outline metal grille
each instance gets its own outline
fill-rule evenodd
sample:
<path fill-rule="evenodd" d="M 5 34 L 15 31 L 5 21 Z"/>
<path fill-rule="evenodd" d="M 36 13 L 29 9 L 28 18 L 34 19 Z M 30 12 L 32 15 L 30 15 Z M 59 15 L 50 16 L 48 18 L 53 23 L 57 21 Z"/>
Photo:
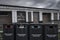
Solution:
<path fill-rule="evenodd" d="M 18 23 L 24 23 L 26 20 L 26 13 L 24 12 L 17 12 L 17 19 Z"/>

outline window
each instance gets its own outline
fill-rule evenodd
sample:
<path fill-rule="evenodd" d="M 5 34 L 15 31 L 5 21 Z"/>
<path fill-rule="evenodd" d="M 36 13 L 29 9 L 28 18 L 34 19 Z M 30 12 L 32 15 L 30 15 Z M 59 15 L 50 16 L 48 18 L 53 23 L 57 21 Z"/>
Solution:
<path fill-rule="evenodd" d="M 26 21 L 26 12 L 22 11 L 18 11 L 20 12 L 17 12 L 17 19 L 18 23 L 25 23 Z"/>
<path fill-rule="evenodd" d="M 43 13 L 43 23 L 50 23 L 51 21 L 51 13 Z"/>
<path fill-rule="evenodd" d="M 31 22 L 31 12 L 28 12 L 28 21 Z"/>
<path fill-rule="evenodd" d="M 0 24 L 11 23 L 12 23 L 12 12 L 10 11 L 0 11 Z"/>
<path fill-rule="evenodd" d="M 11 12 L 9 11 L 0 11 L 0 16 L 7 16 L 11 15 Z"/>
<path fill-rule="evenodd" d="M 33 21 L 34 23 L 38 23 L 39 21 L 39 12 L 33 12 Z"/>
<path fill-rule="evenodd" d="M 54 13 L 54 20 L 57 20 L 58 15 L 56 14 L 58 13 Z"/>

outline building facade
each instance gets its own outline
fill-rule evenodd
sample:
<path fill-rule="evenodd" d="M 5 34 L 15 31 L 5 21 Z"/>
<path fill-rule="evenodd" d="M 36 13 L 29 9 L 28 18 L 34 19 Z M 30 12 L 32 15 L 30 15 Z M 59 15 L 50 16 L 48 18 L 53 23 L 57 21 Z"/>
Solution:
<path fill-rule="evenodd" d="M 59 21 L 60 13 L 59 15 L 60 11 L 60 10 L 52 9 L 39 8 L 29 7 L 20 6 L 6 5 L 0 5 L 0 24 L 14 23 L 52 23 L 52 24 L 56 23 L 60 24 Z"/>
<path fill-rule="evenodd" d="M 0 4 L 0 24 L 13 23 L 50 23 L 55 24 L 53 23 L 58 23 L 58 25 L 60 25 L 59 21 L 60 23 L 59 19 L 60 21 L 60 13 L 59 15 L 60 11 L 60 10 L 52 9 L 38 8 L 30 7 L 18 6 L 8 5 L 4 5 Z"/>
<path fill-rule="evenodd" d="M 52 9 L 38 8 L 30 7 L 18 6 L 8 5 L 4 5 L 0 4 L 0 33 L 2 33 L 3 31 L 2 32 L 3 28 L 2 24 L 13 23 L 36 23 L 34 24 L 41 23 L 51 23 L 52 24 L 57 23 L 58 25 L 58 29 L 60 29 L 60 10 Z M 60 32 L 60 30 L 57 31 Z M 1 35 L 2 34 L 0 34 L 0 35 Z"/>

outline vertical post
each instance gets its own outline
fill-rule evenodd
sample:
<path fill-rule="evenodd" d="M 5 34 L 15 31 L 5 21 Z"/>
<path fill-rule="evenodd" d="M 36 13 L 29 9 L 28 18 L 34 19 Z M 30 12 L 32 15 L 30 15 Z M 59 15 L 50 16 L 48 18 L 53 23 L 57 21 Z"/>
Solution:
<path fill-rule="evenodd" d="M 33 22 L 33 11 L 31 11 L 31 22 Z"/>
<path fill-rule="evenodd" d="M 53 19 L 54 21 L 54 13 L 52 11 L 51 16 L 52 24 L 54 24 Z"/>
<path fill-rule="evenodd" d="M 26 11 L 26 22 L 28 22 L 28 11 Z"/>
<path fill-rule="evenodd" d="M 39 11 L 39 21 L 43 21 L 43 18 L 42 11 Z"/>
<path fill-rule="evenodd" d="M 12 23 L 16 23 L 17 21 L 17 11 L 16 10 L 12 10 Z"/>

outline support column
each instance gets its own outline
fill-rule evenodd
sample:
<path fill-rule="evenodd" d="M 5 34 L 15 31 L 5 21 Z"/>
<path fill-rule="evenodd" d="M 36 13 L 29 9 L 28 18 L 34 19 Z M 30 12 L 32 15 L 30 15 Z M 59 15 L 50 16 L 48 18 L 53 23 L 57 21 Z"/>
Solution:
<path fill-rule="evenodd" d="M 42 11 L 39 11 L 39 21 L 43 21 L 43 18 Z"/>
<path fill-rule="evenodd" d="M 16 23 L 17 21 L 17 11 L 16 10 L 12 10 L 12 23 Z"/>
<path fill-rule="evenodd" d="M 54 18 L 54 13 L 52 11 L 51 16 L 51 20 L 53 25 L 54 24 L 54 20 L 53 22 Z"/>
<path fill-rule="evenodd" d="M 33 11 L 31 11 L 31 22 L 33 22 Z"/>
<path fill-rule="evenodd" d="M 28 11 L 26 11 L 26 22 L 28 22 Z"/>

